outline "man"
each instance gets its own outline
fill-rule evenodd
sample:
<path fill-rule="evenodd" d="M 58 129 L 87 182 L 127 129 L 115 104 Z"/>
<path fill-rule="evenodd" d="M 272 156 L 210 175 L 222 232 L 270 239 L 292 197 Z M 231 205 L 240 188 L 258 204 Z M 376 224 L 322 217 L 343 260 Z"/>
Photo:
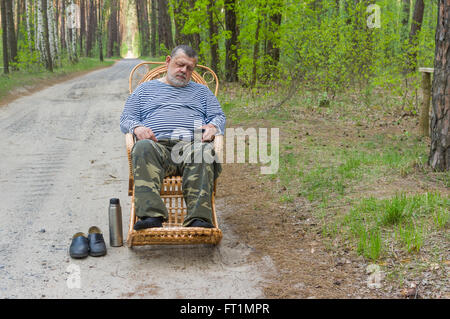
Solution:
<path fill-rule="evenodd" d="M 134 226 L 135 230 L 161 226 L 168 218 L 167 208 L 160 196 L 161 185 L 164 177 L 177 174 L 182 176 L 182 188 L 187 207 L 187 214 L 182 226 L 212 228 L 211 197 L 215 178 L 220 174 L 221 168 L 220 164 L 206 159 L 205 154 L 212 152 L 212 141 L 215 135 L 224 135 L 226 118 L 216 97 L 206 86 L 190 81 L 193 72 L 198 60 L 196 52 L 189 46 L 181 45 L 176 47 L 166 59 L 167 73 L 163 78 L 145 82 L 138 86 L 127 100 L 119 122 L 122 133 L 133 133 L 138 139 L 131 152 L 135 186 L 135 203 L 136 215 L 139 219 Z M 194 136 L 202 136 L 193 142 Z M 198 155 L 200 150 L 200 160 Z"/>

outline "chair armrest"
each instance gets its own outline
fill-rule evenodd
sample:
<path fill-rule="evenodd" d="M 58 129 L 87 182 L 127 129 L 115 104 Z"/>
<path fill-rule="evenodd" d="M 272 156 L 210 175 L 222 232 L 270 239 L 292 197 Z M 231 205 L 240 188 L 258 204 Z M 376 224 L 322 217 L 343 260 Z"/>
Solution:
<path fill-rule="evenodd" d="M 132 167 L 131 155 L 131 151 L 135 143 L 135 138 L 133 134 L 129 133 L 128 132 L 125 136 L 127 153 L 128 158 L 129 170 L 129 179 L 128 196 L 132 196 L 133 193 L 134 179 Z"/>

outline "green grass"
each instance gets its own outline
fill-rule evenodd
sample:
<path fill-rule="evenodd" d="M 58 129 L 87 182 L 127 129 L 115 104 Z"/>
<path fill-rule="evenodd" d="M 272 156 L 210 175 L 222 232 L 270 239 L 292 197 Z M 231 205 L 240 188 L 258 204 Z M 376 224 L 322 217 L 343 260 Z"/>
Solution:
<path fill-rule="evenodd" d="M 36 67 L 31 70 L 22 69 L 17 71 L 12 71 L 8 74 L 0 74 L 0 98 L 6 96 L 8 93 L 16 88 L 24 86 L 31 86 L 36 83 L 43 80 L 52 80 L 72 73 L 89 70 L 99 67 L 112 65 L 115 60 L 106 58 L 104 62 L 100 62 L 97 58 L 87 58 L 83 57 L 75 64 L 65 61 L 62 67 L 55 68 L 54 72 L 50 72 L 41 67 Z"/>
<path fill-rule="evenodd" d="M 406 142 L 379 136 L 364 144 L 357 144 L 349 149 L 331 146 L 321 147 L 312 141 L 308 143 L 306 152 L 296 154 L 291 152 L 287 153 L 288 148 L 281 152 L 280 167 L 280 180 L 292 180 L 291 176 L 299 176 L 300 182 L 297 193 L 311 201 L 323 201 L 335 196 L 342 197 L 355 185 L 362 181 L 367 182 L 395 174 L 403 176 L 410 174 L 414 170 L 415 165 L 424 166 L 428 149 L 425 143 L 409 138 Z"/>
<path fill-rule="evenodd" d="M 404 226 L 399 224 L 395 231 L 395 237 L 397 240 L 403 247 L 407 252 L 419 252 L 423 244 L 424 238 L 424 231 L 423 227 L 419 229 L 412 222 Z"/>
<path fill-rule="evenodd" d="M 341 229 L 340 233 L 356 246 L 357 253 L 375 261 L 387 253 L 386 248 L 391 239 L 406 252 L 418 252 L 426 239 L 426 235 L 432 232 L 447 227 L 449 220 L 450 199 L 443 197 L 437 192 L 428 192 L 423 194 L 408 195 L 401 193 L 386 199 L 377 199 L 373 197 L 365 198 L 355 205 L 341 220 Z"/>

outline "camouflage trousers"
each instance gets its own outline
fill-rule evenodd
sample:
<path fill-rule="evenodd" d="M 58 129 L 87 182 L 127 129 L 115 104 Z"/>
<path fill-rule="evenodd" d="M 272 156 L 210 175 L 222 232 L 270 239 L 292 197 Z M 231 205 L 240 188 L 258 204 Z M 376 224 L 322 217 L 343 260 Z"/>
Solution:
<path fill-rule="evenodd" d="M 221 172 L 221 165 L 213 160 L 213 143 L 198 143 L 174 140 L 160 140 L 156 142 L 147 139 L 136 141 L 131 153 L 135 187 L 135 203 L 136 217 L 163 217 L 166 222 L 168 218 L 167 208 L 160 195 L 163 178 L 173 175 L 182 175 L 182 190 L 187 209 L 187 213 L 182 226 L 188 226 L 195 218 L 212 223 L 212 216 L 211 199 L 215 180 Z"/>

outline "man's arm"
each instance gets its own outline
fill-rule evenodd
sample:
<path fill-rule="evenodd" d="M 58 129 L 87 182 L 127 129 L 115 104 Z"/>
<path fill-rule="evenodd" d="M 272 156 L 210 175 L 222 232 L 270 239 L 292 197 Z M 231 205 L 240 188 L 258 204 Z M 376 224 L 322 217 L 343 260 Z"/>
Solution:
<path fill-rule="evenodd" d="M 142 126 L 140 119 L 140 94 L 142 86 L 139 86 L 128 98 L 125 104 L 124 109 L 121 115 L 120 120 L 120 129 L 124 134 L 129 133 L 133 134 L 134 129 L 139 126 Z"/>
<path fill-rule="evenodd" d="M 226 117 L 217 99 L 213 93 L 207 88 L 206 109 L 206 123 L 208 123 L 201 128 L 205 129 L 203 136 L 203 140 L 211 140 L 214 135 L 224 135 L 225 129 Z"/>

